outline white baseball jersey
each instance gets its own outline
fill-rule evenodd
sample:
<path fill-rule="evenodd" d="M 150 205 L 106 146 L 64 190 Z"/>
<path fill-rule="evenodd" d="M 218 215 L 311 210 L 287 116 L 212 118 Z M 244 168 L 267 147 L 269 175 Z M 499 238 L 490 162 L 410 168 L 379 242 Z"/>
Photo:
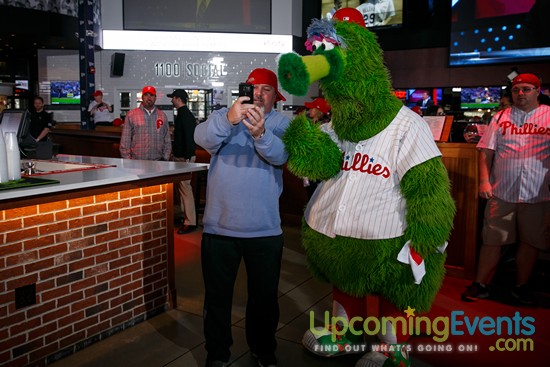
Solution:
<path fill-rule="evenodd" d="M 355 8 L 362 13 L 366 26 L 368 27 L 384 25 L 387 18 L 395 16 L 395 9 L 394 5 L 393 0 L 368 0 Z"/>
<path fill-rule="evenodd" d="M 386 129 L 372 138 L 356 143 L 345 141 L 339 141 L 330 123 L 323 125 L 322 129 L 327 132 L 343 152 L 344 158 L 340 172 L 335 177 L 320 184 L 308 204 L 305 214 L 305 220 L 311 228 L 330 237 L 337 235 L 365 239 L 380 239 L 393 238 L 403 235 L 406 228 L 406 201 L 400 190 L 400 181 L 409 169 L 441 154 L 434 141 L 433 136 L 426 122 L 418 115 L 407 107 L 402 107 L 398 114 Z"/>
<path fill-rule="evenodd" d="M 495 115 L 476 147 L 494 150 L 494 155 L 490 178 L 493 194 L 503 201 L 514 203 L 532 203 L 550 201 L 550 106 L 542 105 L 532 111 L 527 113 L 516 107 L 509 108 L 500 113 Z"/>
<path fill-rule="evenodd" d="M 107 102 L 103 101 L 103 106 L 99 107 L 94 113 L 94 121 L 95 123 L 100 122 L 111 122 L 112 120 L 112 116 L 108 109 L 106 105 Z M 89 104 L 88 111 L 89 112 L 91 112 L 94 107 L 99 104 L 94 100 Z"/>

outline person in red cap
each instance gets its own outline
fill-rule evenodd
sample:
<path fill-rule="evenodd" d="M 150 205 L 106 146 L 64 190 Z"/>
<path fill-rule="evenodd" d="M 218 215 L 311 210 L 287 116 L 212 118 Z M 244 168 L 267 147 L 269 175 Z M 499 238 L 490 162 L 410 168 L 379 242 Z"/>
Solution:
<path fill-rule="evenodd" d="M 487 298 L 490 294 L 488 285 L 501 257 L 501 250 L 504 246 L 518 244 L 515 257 L 516 267 L 516 282 L 511 294 L 519 304 L 532 305 L 537 302 L 536 296 L 529 289 L 528 281 L 535 266 L 540 252 L 550 250 L 550 176 L 547 171 L 550 166 L 550 106 L 540 105 L 537 99 L 540 91 L 540 80 L 535 74 L 520 74 L 513 79 L 511 89 L 513 102 L 512 107 L 500 111 L 495 115 L 478 143 L 479 155 L 479 196 L 487 201 L 483 231 L 483 244 L 481 248 L 476 279 L 461 296 L 464 301 L 475 301 L 480 298 Z"/>
<path fill-rule="evenodd" d="M 321 124 L 330 121 L 330 115 L 329 115 L 331 108 L 327 101 L 323 97 L 319 97 L 310 102 L 305 102 L 305 107 L 309 109 L 309 116 L 313 122 L 317 124 Z"/>
<path fill-rule="evenodd" d="M 103 100 L 103 92 L 99 90 L 96 90 L 93 95 L 93 101 L 91 101 L 88 107 L 88 111 L 91 117 L 93 117 L 95 126 L 112 126 L 112 118 L 113 106 L 107 102 Z"/>
<path fill-rule="evenodd" d="M 152 86 L 145 86 L 142 91 L 142 101 L 140 106 L 128 112 L 125 119 L 121 136 L 120 145 L 121 158 L 131 159 L 150 160 L 170 160 L 172 149 L 172 145 L 167 117 L 165 113 L 157 108 L 155 104 L 157 94 L 156 89 Z"/>
<path fill-rule="evenodd" d="M 331 108 L 328 102 L 322 97 L 317 97 L 313 101 L 304 103 L 304 106 L 309 109 L 309 116 L 314 124 L 321 125 L 330 121 L 330 112 Z M 305 176 L 303 179 L 303 184 L 306 190 L 307 195 L 309 200 L 312 196 L 314 192 L 318 185 L 319 181 L 311 180 Z"/>
<path fill-rule="evenodd" d="M 205 122 L 199 124 L 195 130 L 195 142 L 211 154 L 203 224 L 204 228 L 201 247 L 203 278 L 205 286 L 204 319 L 205 347 L 208 352 L 206 366 L 222 366 L 229 361 L 232 342 L 231 325 L 231 312 L 234 283 L 242 258 L 246 266 L 248 281 L 248 294 L 246 332 L 247 341 L 251 351 L 257 358 L 259 366 L 277 366 L 275 354 L 276 344 L 275 333 L 279 319 L 278 288 L 283 242 L 279 205 L 279 198 L 282 192 L 282 172 L 288 156 L 282 140 L 283 135 L 289 124 L 289 119 L 274 109 L 275 103 L 285 99 L 278 90 L 277 75 L 268 69 L 259 68 L 252 71 L 245 82 L 254 85 L 254 99 L 252 104 L 248 103 L 249 97 L 239 96 L 231 107 L 213 111 Z"/>

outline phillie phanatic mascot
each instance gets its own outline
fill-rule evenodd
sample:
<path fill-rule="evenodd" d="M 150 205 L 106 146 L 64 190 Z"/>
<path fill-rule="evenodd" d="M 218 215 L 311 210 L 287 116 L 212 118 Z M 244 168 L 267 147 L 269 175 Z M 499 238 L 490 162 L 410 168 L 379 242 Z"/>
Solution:
<path fill-rule="evenodd" d="M 455 209 L 447 173 L 429 127 L 423 119 L 408 108 L 393 94 L 389 74 L 383 62 L 382 52 L 373 33 L 365 28 L 361 14 L 354 9 L 347 8 L 339 10 L 331 20 L 314 20 L 308 28 L 308 40 L 306 44 L 312 55 L 302 57 L 294 53 L 281 55 L 278 64 L 278 75 L 283 89 L 294 95 L 305 95 L 311 83 L 318 79 L 325 98 L 332 107 L 332 122 L 320 126 L 312 125 L 303 114 L 295 118 L 285 133 L 284 140 L 289 156 L 288 169 L 297 176 L 322 181 L 305 209 L 302 236 L 310 270 L 319 278 L 333 285 L 333 314 L 328 325 L 308 329 L 303 338 L 304 347 L 318 355 L 331 356 L 364 349 L 365 325 L 377 332 L 379 352 L 373 350 L 362 356 L 355 366 L 410 366 L 409 347 L 406 343 L 411 332 L 389 321 L 393 317 L 405 318 L 428 312 L 444 278 L 445 247 L 452 228 Z M 365 324 L 368 295 L 379 295 L 379 314 L 376 320 L 382 320 L 377 330 L 376 323 Z"/>

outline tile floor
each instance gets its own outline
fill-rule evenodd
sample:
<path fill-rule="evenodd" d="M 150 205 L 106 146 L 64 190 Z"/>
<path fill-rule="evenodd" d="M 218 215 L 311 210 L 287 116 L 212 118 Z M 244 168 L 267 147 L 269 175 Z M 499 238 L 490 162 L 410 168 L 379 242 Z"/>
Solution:
<path fill-rule="evenodd" d="M 200 240 L 202 232 L 198 231 L 187 235 L 176 235 L 176 276 L 178 299 L 178 307 L 143 322 L 86 348 L 52 364 L 53 367 L 116 367 L 120 366 L 153 367 L 202 367 L 206 358 L 202 328 L 202 312 L 203 290 L 200 265 Z M 280 283 L 280 301 L 281 315 L 277 338 L 279 344 L 277 354 L 280 366 L 302 367 L 325 366 L 353 366 L 360 355 L 352 355 L 335 358 L 322 358 L 305 351 L 301 344 L 301 338 L 309 323 L 309 311 L 323 312 L 331 309 L 331 287 L 312 278 L 305 265 L 305 257 L 299 242 L 299 227 L 284 227 L 285 245 Z M 247 346 L 244 333 L 244 320 L 246 297 L 246 274 L 242 266 L 236 285 L 232 320 L 234 344 L 232 348 L 231 366 L 238 367 L 256 366 Z M 470 281 L 448 277 L 436 302 L 438 308 L 453 309 L 460 303 L 464 310 L 474 310 L 481 307 L 492 308 L 495 301 L 486 301 L 466 304 L 459 301 L 459 294 Z M 453 364 L 431 361 L 423 355 L 411 355 L 414 367 L 426 367 Z M 540 350 L 548 350 L 550 346 L 550 335 L 544 335 Z M 468 361 L 454 365 L 470 364 Z"/>

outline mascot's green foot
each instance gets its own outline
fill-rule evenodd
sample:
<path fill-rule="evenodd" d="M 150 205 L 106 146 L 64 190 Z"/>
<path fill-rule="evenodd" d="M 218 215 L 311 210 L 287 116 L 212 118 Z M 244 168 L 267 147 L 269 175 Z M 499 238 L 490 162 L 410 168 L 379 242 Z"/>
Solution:
<path fill-rule="evenodd" d="M 394 345 L 385 345 L 389 349 L 384 352 L 377 352 L 373 351 L 366 354 L 356 363 L 355 367 L 408 367 L 411 365 L 407 348 L 407 345 L 401 345 L 398 344 Z"/>
<path fill-rule="evenodd" d="M 305 348 L 316 355 L 324 357 L 334 357 L 349 354 L 358 354 L 363 353 L 368 350 L 365 343 L 363 343 L 363 339 L 353 335 L 348 335 L 349 333 L 342 335 L 335 335 L 335 339 L 333 342 L 333 335 L 329 326 L 329 329 L 321 327 L 315 327 L 315 333 L 308 329 L 302 338 L 302 343 Z"/>

